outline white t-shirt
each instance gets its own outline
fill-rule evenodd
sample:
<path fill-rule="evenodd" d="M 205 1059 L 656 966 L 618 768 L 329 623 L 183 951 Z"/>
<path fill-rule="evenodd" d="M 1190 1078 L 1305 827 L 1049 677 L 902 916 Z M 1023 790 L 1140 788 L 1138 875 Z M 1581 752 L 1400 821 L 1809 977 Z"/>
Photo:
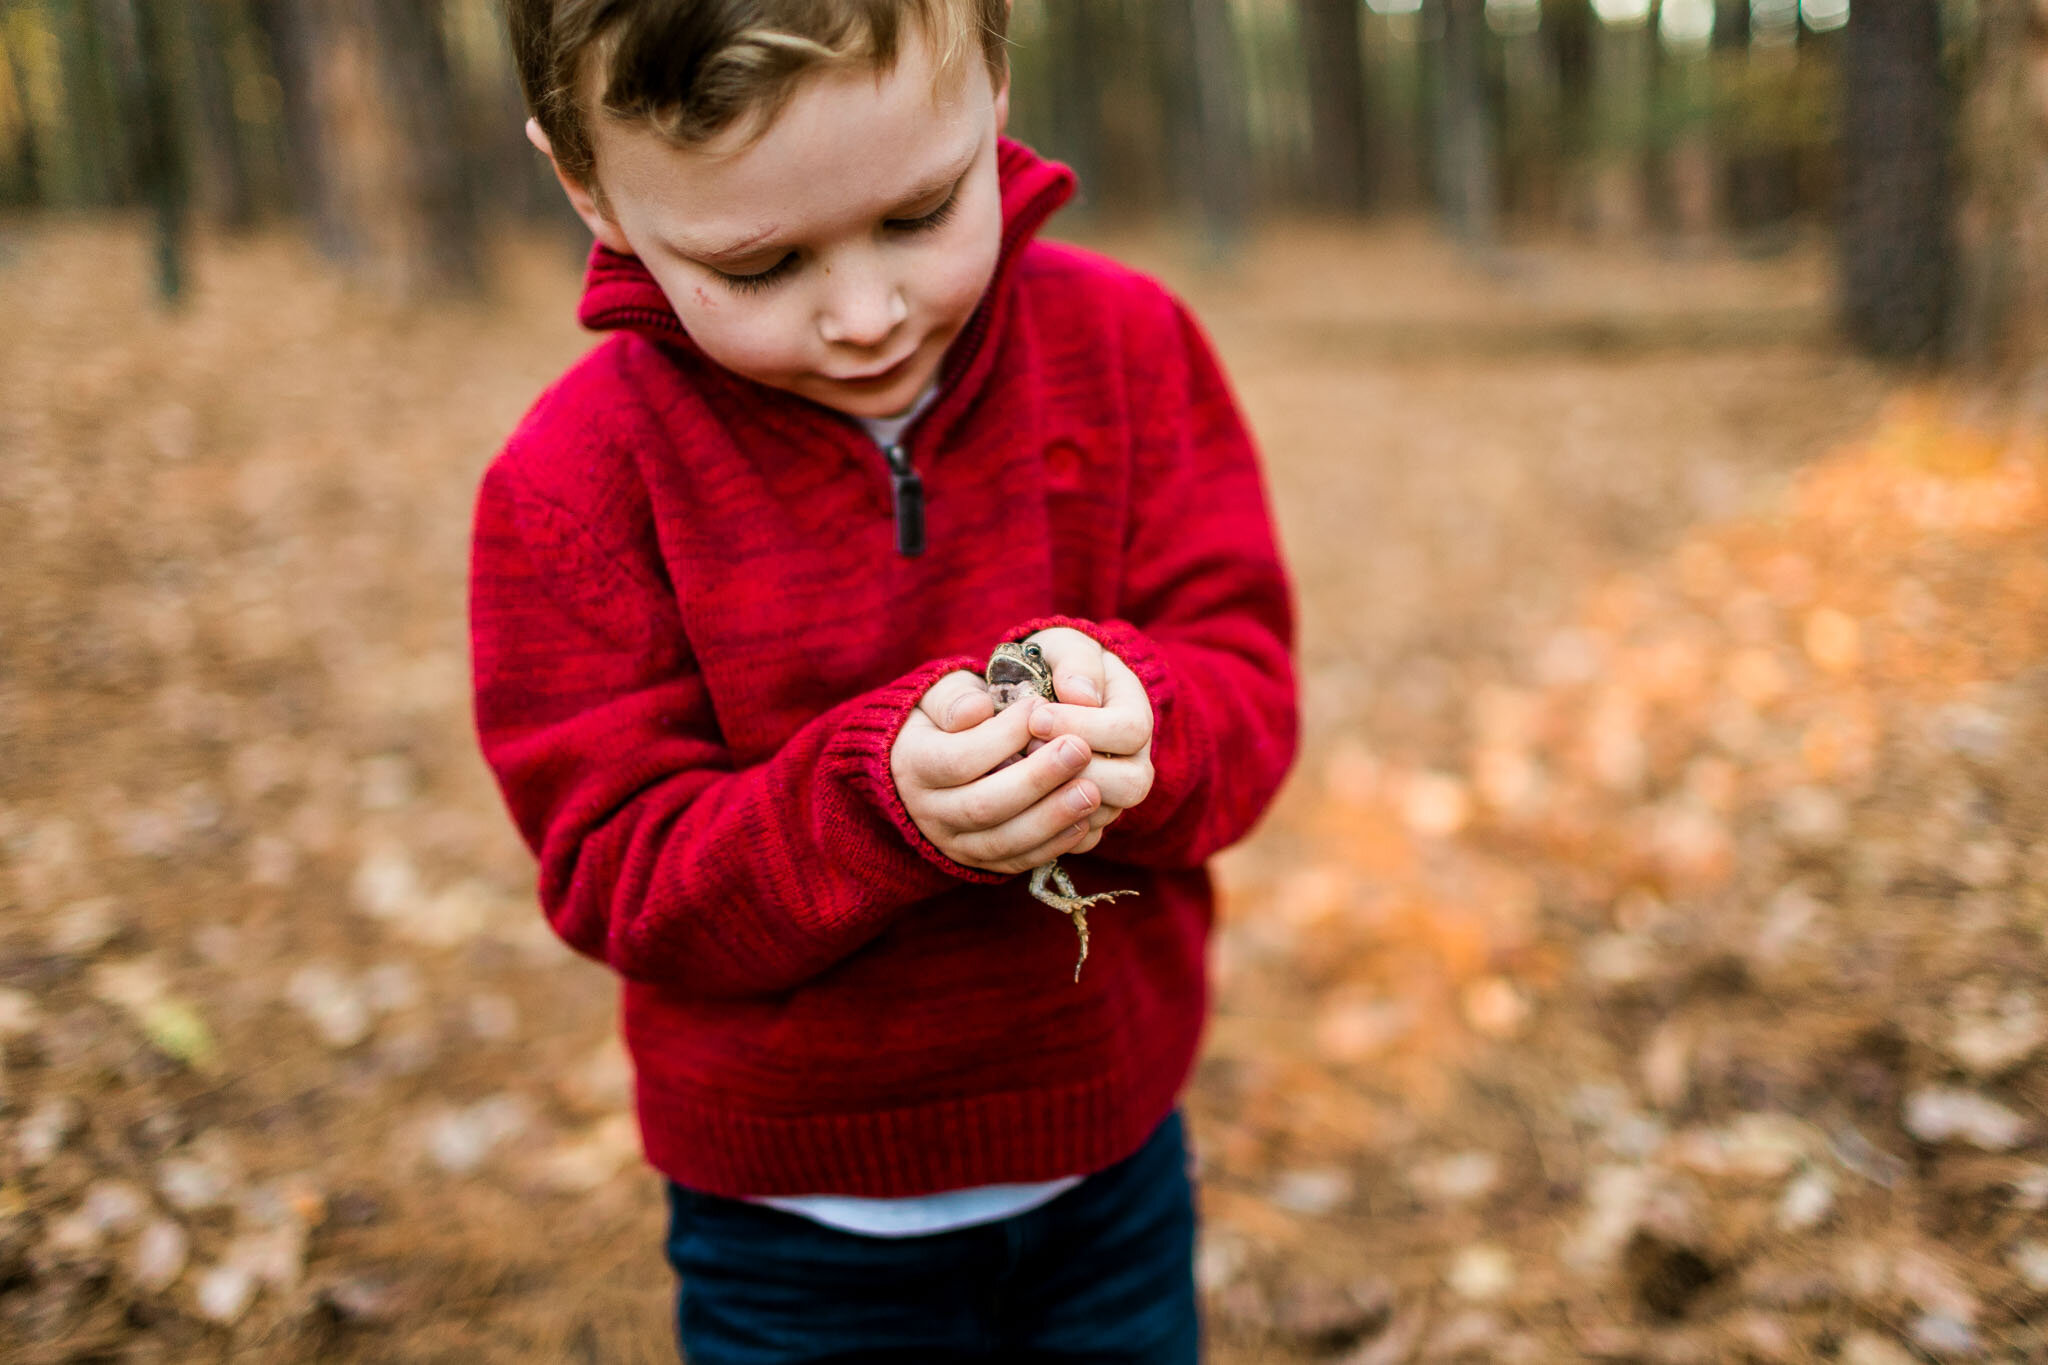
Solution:
<path fill-rule="evenodd" d="M 1005 1219 L 1046 1203 L 1080 1182 L 1080 1175 L 1045 1182 L 980 1186 L 906 1198 L 869 1198 L 833 1195 L 761 1197 L 752 1201 L 799 1215 L 841 1230 L 877 1237 L 906 1237 L 928 1235 Z M 907 410 L 891 418 L 858 419 L 880 449 L 895 445 L 911 422 L 929 406 L 937 390 L 929 387 Z"/>

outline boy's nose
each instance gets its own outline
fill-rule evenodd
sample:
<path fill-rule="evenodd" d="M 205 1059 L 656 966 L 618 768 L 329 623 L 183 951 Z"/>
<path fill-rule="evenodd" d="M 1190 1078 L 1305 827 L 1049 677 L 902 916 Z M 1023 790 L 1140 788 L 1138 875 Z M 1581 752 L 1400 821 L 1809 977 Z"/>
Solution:
<path fill-rule="evenodd" d="M 845 288 L 836 293 L 819 316 L 819 329 L 822 339 L 829 344 L 871 349 L 883 343 L 908 316 L 907 302 L 901 290 L 894 285 L 875 282 L 864 286 Z"/>

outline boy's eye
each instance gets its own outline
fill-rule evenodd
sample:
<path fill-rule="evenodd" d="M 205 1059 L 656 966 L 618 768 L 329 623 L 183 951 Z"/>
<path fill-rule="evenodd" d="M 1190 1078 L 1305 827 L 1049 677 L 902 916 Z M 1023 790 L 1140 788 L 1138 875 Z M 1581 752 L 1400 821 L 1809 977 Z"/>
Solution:
<path fill-rule="evenodd" d="M 958 184 L 937 208 L 926 214 L 914 218 L 885 220 L 885 227 L 898 232 L 917 232 L 932 231 L 944 226 L 952 217 L 956 208 L 958 196 Z"/>
<path fill-rule="evenodd" d="M 761 271 L 743 274 L 736 274 L 714 269 L 714 273 L 729 287 L 737 292 L 745 293 L 767 288 L 791 272 L 795 267 L 797 259 L 796 253 L 792 252 L 782 257 L 772 265 Z"/>

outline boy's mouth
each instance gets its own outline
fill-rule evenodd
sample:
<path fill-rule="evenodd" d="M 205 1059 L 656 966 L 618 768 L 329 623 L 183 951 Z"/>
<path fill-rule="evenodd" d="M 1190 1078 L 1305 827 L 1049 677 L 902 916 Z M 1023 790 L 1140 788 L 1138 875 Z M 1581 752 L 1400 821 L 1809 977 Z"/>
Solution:
<path fill-rule="evenodd" d="M 918 348 L 914 348 L 897 361 L 882 369 L 863 374 L 832 379 L 832 383 L 855 388 L 879 388 L 900 377 L 918 353 Z"/>

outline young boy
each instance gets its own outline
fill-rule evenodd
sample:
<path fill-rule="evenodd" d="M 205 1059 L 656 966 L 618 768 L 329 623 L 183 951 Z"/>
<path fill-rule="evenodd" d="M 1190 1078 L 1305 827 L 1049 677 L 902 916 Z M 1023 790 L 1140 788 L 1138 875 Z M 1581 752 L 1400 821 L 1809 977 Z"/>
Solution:
<path fill-rule="evenodd" d="M 1206 858 L 1243 834 L 1274 793 L 1295 747 L 1290 607 L 1250 443 L 1205 343 L 1180 306 L 1153 282 L 1089 254 L 1032 240 L 1072 188 L 1068 172 L 1005 140 L 1007 0 L 509 0 L 534 140 L 596 238 L 580 318 L 610 336 L 541 397 L 485 477 L 476 514 L 472 599 L 477 715 L 483 749 L 538 863 L 542 905 L 566 942 L 618 970 L 646 1153 L 669 1182 L 681 1343 L 691 1362 L 1015 1358 L 1185 1362 L 1196 1358 L 1192 1201 L 1177 1103 L 1205 1014 Z M 1093 949 L 1076 983 L 1074 929 L 1019 876 L 1057 858 L 1084 892 L 1136 890 L 1093 914 Z M 1038 644 L 1057 694 L 996 710 L 980 672 L 999 642 Z"/>

